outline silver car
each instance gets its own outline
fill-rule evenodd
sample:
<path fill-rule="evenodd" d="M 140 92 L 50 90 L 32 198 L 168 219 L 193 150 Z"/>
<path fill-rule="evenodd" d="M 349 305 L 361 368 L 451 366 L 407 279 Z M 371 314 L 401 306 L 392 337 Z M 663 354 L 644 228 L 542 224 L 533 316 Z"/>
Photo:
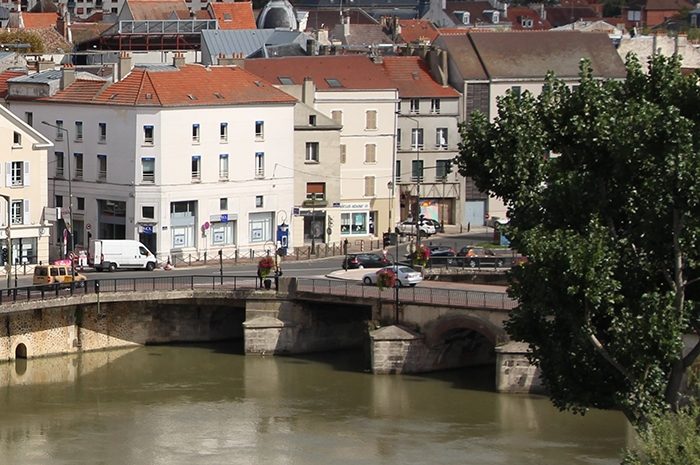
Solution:
<path fill-rule="evenodd" d="M 363 282 L 366 285 L 375 285 L 377 282 L 377 274 L 383 270 L 391 270 L 398 274 L 397 275 L 399 286 L 410 286 L 412 287 L 419 283 L 423 280 L 422 274 L 410 267 L 401 265 L 393 265 L 379 269 L 379 270 L 370 272 L 364 275 Z"/>
<path fill-rule="evenodd" d="M 414 221 L 410 220 L 406 220 L 396 224 L 395 228 L 395 232 L 401 235 L 416 235 L 416 225 Z M 421 234 L 426 237 L 435 234 L 436 232 L 435 226 L 427 221 L 421 220 L 419 223 L 418 228 Z"/>

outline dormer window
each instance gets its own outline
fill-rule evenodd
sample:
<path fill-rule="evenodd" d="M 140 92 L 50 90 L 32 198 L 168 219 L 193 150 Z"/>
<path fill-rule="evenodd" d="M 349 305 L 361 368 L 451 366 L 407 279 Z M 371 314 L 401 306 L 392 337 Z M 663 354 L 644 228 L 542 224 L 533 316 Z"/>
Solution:
<path fill-rule="evenodd" d="M 492 14 L 492 23 L 494 24 L 498 24 L 499 22 L 500 13 L 498 11 L 494 11 Z"/>
<path fill-rule="evenodd" d="M 529 18 L 523 17 L 521 17 L 521 26 L 524 28 L 532 28 L 533 26 L 533 20 Z"/>
<path fill-rule="evenodd" d="M 470 13 L 468 12 L 463 12 L 462 15 L 461 20 L 464 25 L 469 25 L 470 23 Z"/>

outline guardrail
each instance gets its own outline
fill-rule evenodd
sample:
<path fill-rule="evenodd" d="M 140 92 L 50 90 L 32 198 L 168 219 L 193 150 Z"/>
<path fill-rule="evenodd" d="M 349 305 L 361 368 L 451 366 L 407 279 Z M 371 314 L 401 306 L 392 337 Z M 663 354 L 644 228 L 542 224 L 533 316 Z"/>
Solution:
<path fill-rule="evenodd" d="M 142 278 L 108 278 L 76 282 L 73 287 L 66 285 L 34 286 L 12 288 L 0 291 L 0 304 L 10 302 L 25 302 L 45 300 L 73 295 L 124 292 L 145 292 L 205 289 L 244 290 L 260 289 L 264 287 L 257 276 L 185 275 L 177 276 L 169 276 Z M 275 278 L 271 276 L 271 287 L 276 288 Z"/>
<path fill-rule="evenodd" d="M 0 292 L 0 304 L 12 302 L 28 302 L 54 299 L 73 295 L 126 292 L 145 292 L 205 289 L 220 290 L 256 290 L 265 287 L 257 276 L 186 275 L 142 278 L 110 278 L 83 281 L 74 287 L 52 286 L 30 286 L 7 289 Z M 484 308 L 498 310 L 509 310 L 515 308 L 516 302 L 508 297 L 505 293 L 428 287 L 398 288 L 400 302 L 452 306 L 470 308 Z M 374 286 L 365 286 L 358 282 L 311 278 L 292 278 L 297 280 L 297 292 L 345 297 L 381 299 L 387 301 L 395 301 L 395 288 L 380 289 Z M 277 289 L 279 282 L 272 276 L 269 280 L 271 288 Z"/>
<path fill-rule="evenodd" d="M 469 308 L 485 308 L 497 310 L 511 310 L 517 306 L 517 302 L 510 298 L 505 293 L 495 292 L 486 292 L 469 290 L 426 287 L 402 287 L 398 289 L 400 302 L 407 303 L 418 303 L 453 306 Z M 374 298 L 389 301 L 394 301 L 396 297 L 394 288 L 388 288 L 380 289 L 375 286 L 366 286 L 353 281 L 344 281 L 308 278 L 297 278 L 297 292 L 305 292 L 343 297 L 366 298 Z"/>

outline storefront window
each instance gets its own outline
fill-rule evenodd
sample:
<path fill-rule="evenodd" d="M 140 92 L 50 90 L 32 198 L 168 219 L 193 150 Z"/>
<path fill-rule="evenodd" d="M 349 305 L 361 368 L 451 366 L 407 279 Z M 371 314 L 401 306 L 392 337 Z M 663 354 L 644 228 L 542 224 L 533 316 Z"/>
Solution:
<path fill-rule="evenodd" d="M 368 212 L 352 212 L 350 213 L 341 213 L 341 235 L 366 235 L 368 232 Z"/>
<path fill-rule="evenodd" d="M 225 223 L 212 223 L 211 228 L 211 240 L 213 245 L 221 246 L 222 245 L 232 245 L 236 243 L 235 232 L 235 221 L 230 221 Z"/>
<path fill-rule="evenodd" d="M 249 226 L 250 242 L 252 243 L 272 240 L 272 235 L 273 217 L 274 213 L 270 212 L 266 212 L 264 213 L 253 213 L 249 214 Z"/>

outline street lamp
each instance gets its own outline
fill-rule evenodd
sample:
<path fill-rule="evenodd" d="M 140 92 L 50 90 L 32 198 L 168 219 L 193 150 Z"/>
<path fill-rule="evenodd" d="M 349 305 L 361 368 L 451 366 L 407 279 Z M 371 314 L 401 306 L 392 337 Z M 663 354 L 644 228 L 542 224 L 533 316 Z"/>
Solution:
<path fill-rule="evenodd" d="M 52 124 L 45 121 L 40 122 L 45 125 L 56 129 L 65 133 L 65 137 L 67 154 L 68 182 L 69 200 L 68 208 L 70 228 L 70 252 L 74 252 L 75 246 L 75 235 L 73 217 L 73 210 L 72 205 L 73 201 L 72 188 L 72 178 L 71 161 L 72 155 L 70 151 L 70 132 L 64 127 Z M 75 272 L 72 258 L 71 260 L 71 293 L 74 291 Z"/>
<path fill-rule="evenodd" d="M 7 223 L 6 227 L 7 247 L 6 267 L 7 275 L 7 289 L 9 289 L 11 284 L 12 257 L 11 230 L 11 199 L 9 195 L 0 194 L 0 196 L 7 201 Z"/>

